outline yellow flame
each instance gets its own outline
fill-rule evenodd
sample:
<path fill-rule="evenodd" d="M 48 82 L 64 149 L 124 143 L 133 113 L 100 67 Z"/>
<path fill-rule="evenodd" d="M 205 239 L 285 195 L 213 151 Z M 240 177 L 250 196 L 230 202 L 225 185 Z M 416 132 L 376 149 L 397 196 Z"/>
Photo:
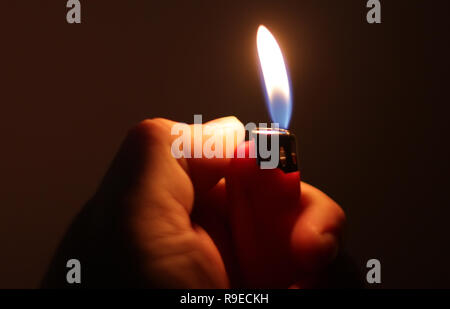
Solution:
<path fill-rule="evenodd" d="M 282 53 L 278 44 L 275 38 L 265 26 L 260 25 L 257 32 L 257 48 L 267 93 L 269 101 L 273 100 L 275 95 L 281 95 L 285 98 L 287 105 L 290 101 L 290 93 L 288 77 Z"/>

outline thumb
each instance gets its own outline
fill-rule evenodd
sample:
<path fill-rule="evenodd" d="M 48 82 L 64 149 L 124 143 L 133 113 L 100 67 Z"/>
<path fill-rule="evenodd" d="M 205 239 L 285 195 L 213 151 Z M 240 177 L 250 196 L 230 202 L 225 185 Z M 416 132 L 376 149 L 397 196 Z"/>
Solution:
<path fill-rule="evenodd" d="M 224 265 L 219 253 L 210 237 L 201 229 L 192 224 L 190 216 L 192 209 L 195 195 L 206 193 L 207 187 L 212 187 L 225 173 L 229 162 L 229 158 L 175 158 L 171 150 L 173 141 L 178 137 L 171 134 L 175 122 L 164 119 L 153 119 L 144 121 L 131 130 L 124 142 L 106 177 L 99 194 L 113 199 L 113 205 L 117 205 L 119 222 L 123 226 L 125 239 L 136 260 L 134 264 L 151 284 L 157 286 L 178 287 L 195 286 L 199 287 L 210 286 L 227 286 Z M 200 142 L 203 146 L 209 136 L 215 136 L 216 142 L 230 136 L 240 136 L 244 126 L 234 117 L 227 117 L 210 122 L 211 129 L 201 135 Z M 105 216 L 111 215 L 111 209 L 104 209 Z M 225 126 L 232 129 L 220 130 Z M 110 207 L 111 203 L 102 203 Z"/>
<path fill-rule="evenodd" d="M 226 117 L 217 119 L 200 126 L 202 132 L 200 138 L 194 132 L 194 125 L 189 126 L 191 139 L 191 158 L 175 158 L 172 153 L 172 143 L 180 136 L 172 134 L 172 127 L 178 123 L 160 118 L 145 120 L 130 130 L 106 176 L 99 190 L 99 195 L 125 202 L 127 215 L 139 216 L 141 218 L 158 218 L 162 216 L 166 220 L 158 220 L 164 222 L 169 220 L 181 223 L 169 227 L 180 229 L 190 228 L 189 214 L 191 213 L 195 194 L 202 194 L 212 187 L 224 176 L 231 159 L 224 156 L 220 158 L 208 158 L 203 155 L 198 158 L 193 158 L 194 145 L 201 143 L 202 147 L 213 136 L 215 141 L 223 143 L 223 152 L 231 152 L 225 147 L 232 147 L 231 153 L 234 153 L 234 147 L 244 139 L 244 128 L 241 122 L 235 117 Z M 226 144 L 230 140 L 235 142 Z"/>

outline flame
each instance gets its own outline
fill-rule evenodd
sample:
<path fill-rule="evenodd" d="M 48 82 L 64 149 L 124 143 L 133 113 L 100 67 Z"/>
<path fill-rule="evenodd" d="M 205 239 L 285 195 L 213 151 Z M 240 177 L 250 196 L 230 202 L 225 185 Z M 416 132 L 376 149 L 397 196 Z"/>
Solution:
<path fill-rule="evenodd" d="M 262 25 L 260 25 L 257 32 L 257 49 L 263 78 L 265 85 L 266 100 L 273 123 L 278 123 L 281 128 L 287 129 L 290 121 L 292 110 L 292 101 L 289 80 L 284 60 L 279 46 L 274 37 L 266 27 Z"/>

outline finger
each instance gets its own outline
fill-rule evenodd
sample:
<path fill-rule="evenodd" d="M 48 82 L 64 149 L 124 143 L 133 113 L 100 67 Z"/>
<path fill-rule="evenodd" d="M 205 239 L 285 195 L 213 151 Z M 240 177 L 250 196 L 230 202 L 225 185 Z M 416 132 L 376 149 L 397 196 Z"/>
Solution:
<path fill-rule="evenodd" d="M 234 117 L 224 117 L 199 126 L 201 133 L 200 137 L 193 132 L 197 127 L 189 126 L 189 147 L 192 152 L 188 159 L 183 157 L 177 160 L 173 155 L 172 148 L 174 141 L 179 138 L 179 134 L 173 134 L 173 127 L 179 123 L 165 119 L 159 118 L 142 121 L 130 131 L 105 179 L 106 188 L 115 188 L 109 190 L 119 193 L 133 188 L 134 191 L 149 191 L 149 185 L 152 189 L 156 185 L 156 191 L 169 193 L 183 203 L 189 209 L 192 205 L 192 183 L 198 192 L 205 191 L 215 185 L 224 175 L 229 159 L 225 156 L 221 158 L 207 158 L 202 154 L 200 158 L 195 158 L 193 154 L 196 145 L 202 146 L 213 136 L 215 140 L 223 143 L 223 152 L 233 152 L 236 145 L 244 139 L 244 129 L 242 123 Z"/>
<path fill-rule="evenodd" d="M 188 167 L 188 171 L 197 192 L 203 192 L 213 187 L 219 180 L 225 176 L 228 167 L 238 145 L 244 141 L 245 137 L 245 132 L 243 124 L 235 117 L 231 116 L 217 119 L 204 124 L 200 139 L 196 131 L 196 125 L 191 125 L 192 131 L 192 146 L 199 148 L 200 143 L 203 149 L 201 158 L 197 158 L 193 155 L 192 157 L 187 159 Z"/>
<path fill-rule="evenodd" d="M 221 178 L 214 187 L 204 193 L 196 199 L 195 204 L 195 208 L 194 212 L 197 213 L 203 217 L 205 217 L 205 220 L 213 221 L 215 220 L 209 220 L 210 218 L 209 214 L 213 214 L 222 220 L 227 220 L 228 215 L 227 202 L 226 183 L 225 178 Z"/>
<path fill-rule="evenodd" d="M 301 203 L 302 211 L 295 224 L 292 233 L 291 239 L 293 256 L 301 272 L 315 272 L 327 265 L 334 259 L 338 251 L 340 234 L 345 220 L 345 215 L 342 209 L 329 197 L 324 193 L 310 185 L 303 182 L 301 184 Z"/>
<path fill-rule="evenodd" d="M 156 272 L 158 278 L 166 277 L 170 278 L 187 279 L 182 273 L 197 269 L 200 276 L 190 276 L 192 280 L 206 277 L 212 280 L 211 272 L 201 268 L 208 265 L 223 274 L 223 263 L 217 250 L 211 243 L 211 239 L 198 227 L 192 224 L 190 217 L 194 200 L 194 189 L 204 188 L 214 185 L 220 178 L 220 174 L 225 172 L 228 158 L 218 158 L 210 159 L 202 156 L 198 158 L 174 158 L 172 151 L 172 143 L 177 136 L 171 135 L 174 122 L 163 119 L 153 119 L 142 122 L 130 131 L 109 173 L 108 181 L 111 186 L 105 191 L 114 192 L 116 199 L 122 203 L 124 214 L 116 216 L 125 220 L 126 233 L 131 233 L 133 242 L 132 247 L 138 251 L 145 265 L 152 265 L 152 272 Z M 213 130 L 202 132 L 200 140 L 202 144 L 208 134 L 215 136 L 215 140 L 223 139 L 231 130 L 220 130 L 215 134 L 214 128 L 222 127 L 226 124 L 232 128 L 231 133 L 244 127 L 235 117 L 212 122 Z M 169 260 L 180 267 L 174 269 L 165 264 Z M 203 178 L 209 180 L 202 183 Z M 198 144 L 198 138 L 193 141 Z M 224 279 L 224 275 L 218 277 Z"/>
<path fill-rule="evenodd" d="M 176 157 L 181 157 L 178 162 L 188 174 L 197 192 L 204 192 L 213 187 L 225 174 L 226 169 L 230 162 L 230 158 L 234 156 L 235 148 L 245 139 L 245 133 L 243 124 L 234 116 L 229 116 L 210 121 L 202 125 L 198 124 L 189 125 L 178 123 L 165 119 L 157 119 L 168 128 L 171 128 L 170 137 L 166 138 L 171 144 L 171 154 Z"/>
<path fill-rule="evenodd" d="M 189 216 L 194 202 L 194 183 L 204 187 L 213 186 L 220 178 L 220 173 L 225 173 L 227 158 L 219 159 L 198 158 L 188 159 L 182 158 L 177 160 L 173 156 L 171 151 L 172 143 L 176 137 L 171 132 L 175 122 L 161 118 L 146 120 L 131 129 L 97 193 L 96 197 L 105 201 L 104 205 L 124 204 L 129 206 L 119 208 L 127 212 L 125 217 L 130 218 L 143 224 L 144 229 L 150 220 L 154 226 L 151 231 L 170 233 L 183 231 L 191 229 Z M 209 123 L 212 127 L 228 125 L 231 130 L 225 130 L 219 131 L 217 136 L 222 137 L 226 134 L 234 135 L 243 130 L 242 124 L 234 117 L 226 117 Z"/>
<path fill-rule="evenodd" d="M 231 235 L 231 230 L 228 219 L 225 179 L 223 177 L 217 184 L 200 198 L 196 199 L 194 208 L 191 217 L 193 223 L 202 227 L 211 238 L 219 251 L 226 267 L 228 276 L 233 283 L 236 279 L 237 275 L 236 273 L 237 269 L 235 263 L 235 256 L 233 253 L 233 245 Z"/>

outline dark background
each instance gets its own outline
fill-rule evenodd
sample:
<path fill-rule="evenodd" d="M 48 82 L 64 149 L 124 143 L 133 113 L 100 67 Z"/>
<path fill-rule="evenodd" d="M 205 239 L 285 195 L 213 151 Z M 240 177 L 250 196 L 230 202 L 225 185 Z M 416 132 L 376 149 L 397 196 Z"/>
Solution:
<path fill-rule="evenodd" d="M 382 288 L 450 287 L 449 182 L 449 96 L 448 1 L 382 1 L 382 24 L 366 24 L 366 1 L 260 1 L 82 1 L 82 25 L 66 24 L 66 1 L 8 1 L 1 4 L 1 37 L 0 221 L 0 288 L 37 287 L 55 249 L 70 221 L 95 190 L 129 128 L 140 120 L 157 116 L 192 123 L 194 113 L 203 114 L 204 120 L 235 114 L 243 122 L 269 121 L 258 77 L 255 40 L 257 26 L 262 22 L 273 32 L 280 44 L 290 70 L 294 96 L 294 108 L 291 129 L 298 135 L 303 179 L 323 190 L 340 203 L 347 213 L 346 245 L 363 273 L 367 259 L 378 258 L 382 265 Z"/>

